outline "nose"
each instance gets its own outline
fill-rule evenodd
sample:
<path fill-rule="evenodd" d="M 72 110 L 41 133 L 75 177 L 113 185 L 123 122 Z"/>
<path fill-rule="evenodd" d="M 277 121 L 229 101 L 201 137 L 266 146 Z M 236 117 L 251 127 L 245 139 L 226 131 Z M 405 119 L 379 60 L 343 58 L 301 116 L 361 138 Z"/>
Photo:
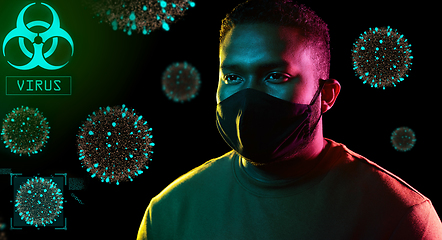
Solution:
<path fill-rule="evenodd" d="M 266 88 L 265 83 L 261 81 L 257 78 L 254 76 L 250 76 L 245 80 L 245 85 L 244 83 L 240 90 L 244 89 L 249 88 L 263 92 L 266 92 Z"/>

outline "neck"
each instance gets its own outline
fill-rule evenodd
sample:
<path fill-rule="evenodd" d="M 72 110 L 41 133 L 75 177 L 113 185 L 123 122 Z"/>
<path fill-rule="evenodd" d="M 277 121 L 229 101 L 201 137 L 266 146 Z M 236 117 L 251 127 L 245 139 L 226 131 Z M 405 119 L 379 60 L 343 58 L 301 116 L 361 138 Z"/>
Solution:
<path fill-rule="evenodd" d="M 317 134 L 321 136 L 315 136 L 314 140 L 302 151 L 291 158 L 287 160 L 262 166 L 256 166 L 252 164 L 245 159 L 241 157 L 241 162 L 246 172 L 252 177 L 260 181 L 268 182 L 271 181 L 291 181 L 300 178 L 311 171 L 320 161 L 325 154 L 324 150 L 328 142 L 323 138 L 322 134 Z"/>

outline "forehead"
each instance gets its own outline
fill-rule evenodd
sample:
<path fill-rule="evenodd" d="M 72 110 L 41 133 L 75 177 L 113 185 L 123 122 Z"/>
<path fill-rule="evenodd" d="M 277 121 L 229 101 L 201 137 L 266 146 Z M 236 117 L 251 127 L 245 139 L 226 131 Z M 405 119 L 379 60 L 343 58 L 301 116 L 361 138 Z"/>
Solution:
<path fill-rule="evenodd" d="M 240 63 L 244 64 L 262 61 L 278 60 L 282 60 L 286 62 L 292 62 L 298 60 L 300 55 L 304 49 L 303 37 L 300 30 L 296 28 L 264 23 L 256 23 L 252 24 L 241 24 L 236 26 L 230 30 L 223 41 L 220 46 L 220 62 L 228 61 L 229 64 L 233 64 Z"/>

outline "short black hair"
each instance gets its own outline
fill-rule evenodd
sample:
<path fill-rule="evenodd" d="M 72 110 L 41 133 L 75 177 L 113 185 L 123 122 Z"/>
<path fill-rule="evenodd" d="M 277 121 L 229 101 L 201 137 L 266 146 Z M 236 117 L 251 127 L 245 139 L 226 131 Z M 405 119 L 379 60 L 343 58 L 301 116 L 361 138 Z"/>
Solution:
<path fill-rule="evenodd" d="M 267 23 L 283 26 L 294 27 L 300 29 L 305 39 L 305 46 L 311 47 L 312 58 L 315 63 L 317 71 L 317 77 L 325 80 L 329 78 L 330 66 L 330 43 L 329 30 L 327 25 L 316 13 L 306 6 L 290 0 L 247 0 L 234 8 L 222 21 L 220 33 L 220 46 L 228 32 L 238 24 Z"/>

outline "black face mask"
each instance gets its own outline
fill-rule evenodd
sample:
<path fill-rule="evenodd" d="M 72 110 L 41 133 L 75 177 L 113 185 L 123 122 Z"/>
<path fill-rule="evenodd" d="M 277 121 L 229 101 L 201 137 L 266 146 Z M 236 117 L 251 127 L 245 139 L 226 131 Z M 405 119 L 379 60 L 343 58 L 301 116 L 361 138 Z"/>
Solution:
<path fill-rule="evenodd" d="M 320 85 L 311 102 L 309 105 L 294 103 L 277 98 L 257 90 L 249 88 L 241 90 L 225 99 L 217 105 L 216 118 L 216 122 L 218 130 L 225 141 L 231 148 L 245 158 L 258 163 L 276 162 L 290 155 L 302 146 L 306 139 L 310 138 L 320 118 L 320 116 L 312 128 L 309 127 L 312 120 L 312 107 L 322 90 L 325 81 L 321 81 Z"/>

